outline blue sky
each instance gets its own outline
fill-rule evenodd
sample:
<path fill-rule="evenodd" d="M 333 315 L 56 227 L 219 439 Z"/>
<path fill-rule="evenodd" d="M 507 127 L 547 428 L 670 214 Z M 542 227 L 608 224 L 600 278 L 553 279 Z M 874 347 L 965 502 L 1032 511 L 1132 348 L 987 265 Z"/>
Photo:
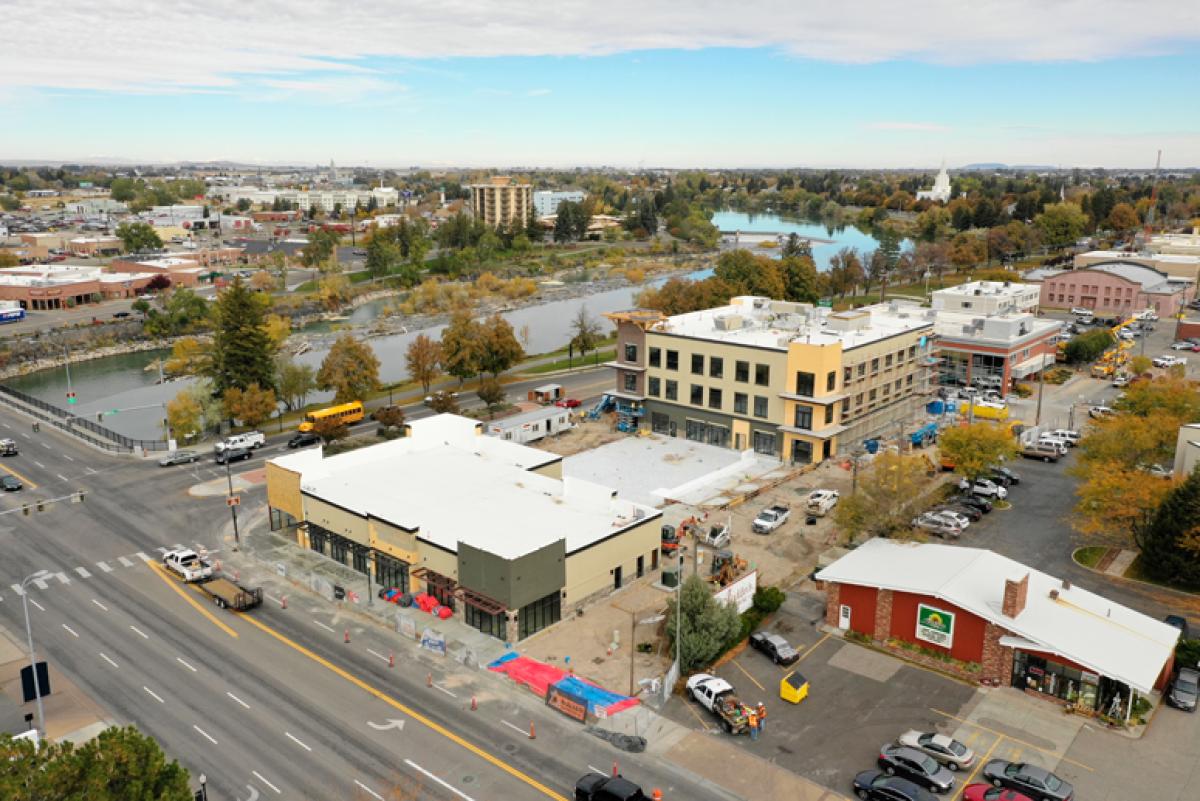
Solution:
<path fill-rule="evenodd" d="M 441 16 L 398 15 L 334 23 L 326 0 L 292 0 L 290 18 L 268 3 L 251 13 L 229 0 L 215 0 L 212 19 L 146 21 L 133 0 L 112 0 L 102 13 L 82 0 L 59 0 L 64 26 L 120 29 L 122 40 L 11 48 L 0 54 L 0 104 L 7 122 L 0 158 L 232 159 L 265 162 L 414 165 L 814 166 L 905 167 L 992 161 L 1078 166 L 1147 166 L 1161 147 L 1168 166 L 1200 166 L 1200 105 L 1192 101 L 1190 83 L 1200 72 L 1200 14 L 1165 5 L 1178 19 L 1169 36 L 1118 34 L 1119 26 L 1152 13 L 1145 7 L 1135 16 L 1106 0 L 1085 4 L 1097 18 L 1075 28 L 1033 3 L 1022 16 L 1024 0 L 1009 0 L 1002 18 L 946 19 L 962 10 L 941 0 L 915 2 L 910 19 L 891 10 L 855 21 L 832 18 L 819 31 L 806 21 L 788 35 L 761 32 L 805 17 L 804 2 L 718 10 L 729 19 L 699 22 L 701 1 L 680 16 L 654 12 L 637 24 L 610 20 L 640 7 L 621 0 L 598 6 L 563 0 L 561 18 L 534 10 L 453 7 Z M 1038 24 L 1058 24 L 1051 35 L 1029 33 Z"/>

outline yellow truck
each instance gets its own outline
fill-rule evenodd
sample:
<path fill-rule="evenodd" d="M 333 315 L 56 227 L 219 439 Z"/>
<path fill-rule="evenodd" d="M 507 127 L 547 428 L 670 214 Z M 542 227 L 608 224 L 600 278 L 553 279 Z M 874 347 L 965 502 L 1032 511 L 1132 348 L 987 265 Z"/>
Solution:
<path fill-rule="evenodd" d="M 1007 420 L 1009 416 L 1009 410 L 1006 404 L 995 403 L 984 401 L 975 401 L 971 404 L 970 411 L 974 418 L 999 421 Z"/>

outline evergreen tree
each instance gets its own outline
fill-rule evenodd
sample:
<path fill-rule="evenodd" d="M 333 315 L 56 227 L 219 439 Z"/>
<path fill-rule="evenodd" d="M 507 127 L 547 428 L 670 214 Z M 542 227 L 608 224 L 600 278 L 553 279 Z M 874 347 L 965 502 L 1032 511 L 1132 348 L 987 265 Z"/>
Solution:
<path fill-rule="evenodd" d="M 238 279 L 220 295 L 215 307 L 216 325 L 213 341 L 212 363 L 210 368 L 216 394 L 222 395 L 233 386 L 243 390 L 254 384 L 264 389 L 275 389 L 274 346 L 265 323 L 265 296 L 251 291 Z"/>
<path fill-rule="evenodd" d="M 1142 564 L 1151 577 L 1175 586 L 1200 589 L 1200 470 L 1194 470 L 1185 480 L 1169 493 L 1147 525 L 1137 527 L 1134 534 L 1135 541 L 1141 550 Z"/>

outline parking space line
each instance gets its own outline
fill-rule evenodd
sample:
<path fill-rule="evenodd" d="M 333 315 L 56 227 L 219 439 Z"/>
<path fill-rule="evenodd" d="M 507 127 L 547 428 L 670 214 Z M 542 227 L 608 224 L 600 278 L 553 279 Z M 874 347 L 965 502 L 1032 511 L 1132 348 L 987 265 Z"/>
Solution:
<path fill-rule="evenodd" d="M 762 691 L 765 692 L 765 687 L 747 671 L 735 660 L 731 660 L 731 663 L 736 667 Z"/>
<path fill-rule="evenodd" d="M 1053 756 L 1063 761 L 1094 773 L 1093 768 L 1085 764 L 1069 758 L 1064 755 L 1060 756 L 1055 752 L 1011 736 L 997 730 L 976 723 L 944 711 L 931 707 L 930 711 L 943 716 L 992 734 L 1001 739 L 1005 739 L 1029 749 Z"/>
<path fill-rule="evenodd" d="M 797 664 L 806 658 L 818 647 L 831 637 L 831 633 L 826 633 L 814 644 L 798 658 L 795 664 Z"/>
<path fill-rule="evenodd" d="M 695 717 L 705 731 L 710 733 L 714 731 L 695 709 L 693 704 L 686 701 L 683 701 L 684 705 Z"/>
<path fill-rule="evenodd" d="M 975 777 L 986 763 L 988 762 L 996 746 L 1004 739 L 1004 735 L 1000 735 L 993 742 L 982 759 L 978 760 L 974 768 L 966 779 L 962 783 L 962 787 L 967 787 L 974 781 Z"/>

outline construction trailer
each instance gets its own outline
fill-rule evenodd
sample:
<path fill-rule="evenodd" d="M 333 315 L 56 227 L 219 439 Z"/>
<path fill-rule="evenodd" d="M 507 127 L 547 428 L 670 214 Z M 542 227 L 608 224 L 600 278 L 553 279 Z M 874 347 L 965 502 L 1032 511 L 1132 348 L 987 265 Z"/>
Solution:
<path fill-rule="evenodd" d="M 563 387 L 558 384 L 548 384 L 527 391 L 527 399 L 530 401 L 543 404 L 552 404 L 565 397 Z"/>
<path fill-rule="evenodd" d="M 570 409 L 552 406 L 489 422 L 486 426 L 486 435 L 521 444 L 533 442 L 574 428 Z"/>

